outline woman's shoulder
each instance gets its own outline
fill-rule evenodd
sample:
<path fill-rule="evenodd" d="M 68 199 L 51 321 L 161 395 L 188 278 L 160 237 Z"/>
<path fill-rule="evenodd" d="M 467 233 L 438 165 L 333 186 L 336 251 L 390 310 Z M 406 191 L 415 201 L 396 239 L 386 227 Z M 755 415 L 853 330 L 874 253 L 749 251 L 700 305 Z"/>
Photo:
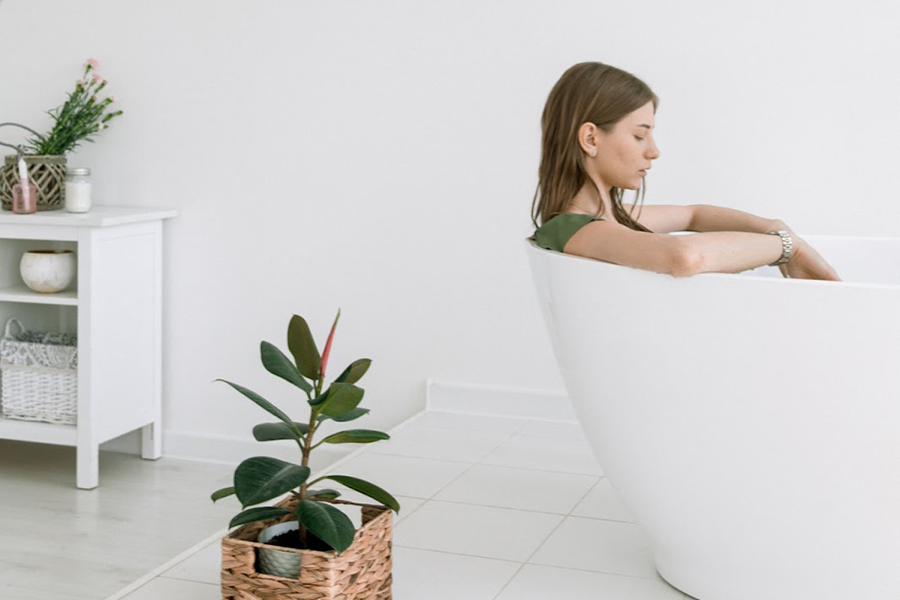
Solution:
<path fill-rule="evenodd" d="M 570 238 L 585 225 L 594 221 L 606 221 L 604 217 L 575 213 L 562 213 L 554 216 L 537 229 L 534 236 L 535 241 L 540 247 L 561 252 Z"/>

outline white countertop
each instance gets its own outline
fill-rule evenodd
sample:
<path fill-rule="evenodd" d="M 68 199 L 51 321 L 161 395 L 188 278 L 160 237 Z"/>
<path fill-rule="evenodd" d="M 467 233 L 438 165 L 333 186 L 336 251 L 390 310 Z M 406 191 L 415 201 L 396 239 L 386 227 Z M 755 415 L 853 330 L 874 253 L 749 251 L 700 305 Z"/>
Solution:
<path fill-rule="evenodd" d="M 150 207 L 106 206 L 98 206 L 94 205 L 89 213 L 70 213 L 65 210 L 42 211 L 31 214 L 16 214 L 10 211 L 0 211 L 0 225 L 17 224 L 86 227 L 104 227 L 171 218 L 177 216 L 177 210 L 169 208 Z"/>

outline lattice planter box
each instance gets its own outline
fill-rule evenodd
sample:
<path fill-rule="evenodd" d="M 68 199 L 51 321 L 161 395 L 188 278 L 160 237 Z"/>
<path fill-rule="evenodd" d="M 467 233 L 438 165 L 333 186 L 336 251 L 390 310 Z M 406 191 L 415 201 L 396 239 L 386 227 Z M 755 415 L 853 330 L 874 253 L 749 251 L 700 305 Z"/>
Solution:
<path fill-rule="evenodd" d="M 37 211 L 58 210 L 64 208 L 65 194 L 66 155 L 24 155 L 24 160 L 28 169 L 29 178 L 37 190 L 38 194 Z M 3 210 L 12 211 L 12 188 L 19 180 L 16 155 L 7 155 L 0 176 L 0 202 Z"/>
<path fill-rule="evenodd" d="M 392 566 L 392 511 L 388 507 L 337 500 L 322 500 L 316 501 L 359 506 L 362 512 L 362 525 L 356 532 L 353 544 L 338 556 L 334 550 L 328 551 L 301 550 L 268 545 L 256 541 L 260 531 L 271 525 L 296 519 L 296 516 L 286 515 L 280 519 L 250 523 L 242 526 L 222 539 L 222 599 L 228 600 L 391 600 Z M 258 550 L 261 546 L 302 555 L 298 579 L 281 577 L 258 572 Z M 277 504 L 287 509 L 293 509 L 293 498 L 289 498 Z"/>

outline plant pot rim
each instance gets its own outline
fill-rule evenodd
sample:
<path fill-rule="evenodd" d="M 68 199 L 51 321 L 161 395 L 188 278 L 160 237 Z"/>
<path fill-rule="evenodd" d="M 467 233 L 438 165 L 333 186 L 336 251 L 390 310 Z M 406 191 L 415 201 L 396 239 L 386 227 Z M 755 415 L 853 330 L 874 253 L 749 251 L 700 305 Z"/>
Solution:
<path fill-rule="evenodd" d="M 65 153 L 61 154 L 42 155 L 26 154 L 22 155 L 24 159 L 56 159 L 60 158 L 65 159 L 66 155 Z M 17 160 L 18 154 L 7 154 L 5 157 L 7 161 L 13 161 Z"/>
<path fill-rule="evenodd" d="M 255 534 L 252 540 L 237 536 L 244 535 L 249 525 L 269 523 L 263 526 L 263 530 L 270 526 L 285 522 L 296 521 L 296 514 L 286 515 L 270 523 L 262 521 L 237 526 L 233 531 L 227 533 L 222 537 L 232 540 L 257 548 L 265 548 L 301 554 L 305 553 L 327 557 L 339 557 L 336 550 L 321 550 L 301 549 L 278 546 L 257 541 Z M 358 528 L 355 535 L 353 544 L 356 544 L 362 531 L 379 518 L 383 518 L 384 514 L 388 513 L 391 518 L 392 508 L 379 504 L 371 504 L 342 500 L 336 500 L 323 499 L 318 501 L 346 504 L 380 509 L 380 513 Z"/>

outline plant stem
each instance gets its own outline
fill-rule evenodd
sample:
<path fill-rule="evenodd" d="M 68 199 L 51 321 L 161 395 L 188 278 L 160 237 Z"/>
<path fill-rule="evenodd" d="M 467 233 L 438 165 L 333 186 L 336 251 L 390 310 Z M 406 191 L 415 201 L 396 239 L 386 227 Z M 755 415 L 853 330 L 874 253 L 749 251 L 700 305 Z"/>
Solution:
<path fill-rule="evenodd" d="M 301 447 L 302 453 L 302 466 L 308 467 L 312 443 L 312 439 L 315 432 L 318 412 L 314 407 L 311 411 L 310 420 L 307 434 Z M 299 524 L 299 532 L 301 547 L 305 547 L 307 542 L 306 529 L 301 521 Z M 305 482 L 301 485 L 298 497 L 298 503 L 302 501 L 306 498 L 308 490 L 308 483 Z M 316 397 L 320 394 L 322 385 L 321 380 L 315 381 Z"/>

